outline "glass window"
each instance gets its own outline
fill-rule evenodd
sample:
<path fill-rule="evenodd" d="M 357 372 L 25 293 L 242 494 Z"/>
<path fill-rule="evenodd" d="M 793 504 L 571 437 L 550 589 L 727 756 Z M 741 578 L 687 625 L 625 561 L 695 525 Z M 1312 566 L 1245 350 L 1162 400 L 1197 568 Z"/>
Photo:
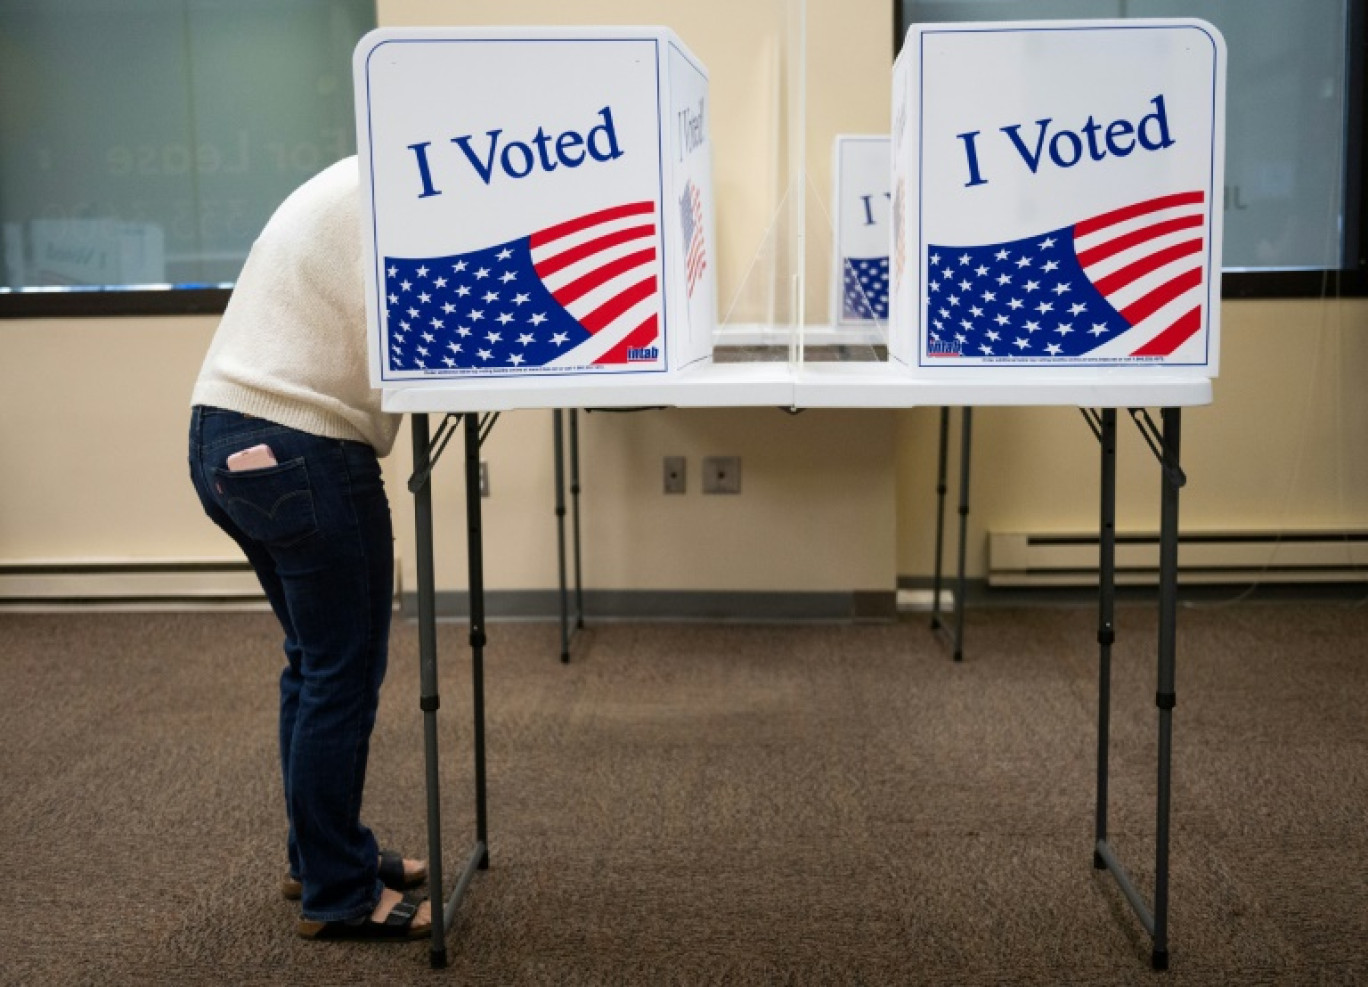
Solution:
<path fill-rule="evenodd" d="M 1226 295 L 1362 293 L 1365 286 L 1361 149 L 1364 131 L 1363 64 L 1365 42 L 1363 0 L 898 0 L 899 36 L 914 22 L 1101 18 L 1106 17 L 1202 17 L 1220 28 L 1229 46 L 1223 263 Z"/>
<path fill-rule="evenodd" d="M 192 310 L 220 303 L 236 278 L 253 239 L 280 200 L 312 174 L 356 149 L 350 61 L 357 39 L 375 25 L 374 0 L 0 0 L 0 314 L 42 314 L 49 311 Z"/>

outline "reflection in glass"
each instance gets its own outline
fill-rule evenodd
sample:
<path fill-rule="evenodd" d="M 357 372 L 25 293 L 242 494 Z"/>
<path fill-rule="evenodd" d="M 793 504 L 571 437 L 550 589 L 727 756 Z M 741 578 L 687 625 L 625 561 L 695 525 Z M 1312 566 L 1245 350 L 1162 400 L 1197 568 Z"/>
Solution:
<path fill-rule="evenodd" d="M 229 286 L 236 278 L 253 239 L 280 200 L 311 175 L 355 150 L 350 59 L 356 40 L 375 25 L 374 4 L 366 0 L 102 0 L 0 0 L 0 290 Z"/>
<path fill-rule="evenodd" d="M 1346 133 L 1350 0 L 990 0 L 900 0 L 901 23 L 1003 20 L 1200 17 L 1214 24 L 1226 38 L 1229 60 L 1223 257 L 1225 271 L 1337 270 L 1355 266 L 1349 235 L 1354 217 L 1346 216 Z"/>

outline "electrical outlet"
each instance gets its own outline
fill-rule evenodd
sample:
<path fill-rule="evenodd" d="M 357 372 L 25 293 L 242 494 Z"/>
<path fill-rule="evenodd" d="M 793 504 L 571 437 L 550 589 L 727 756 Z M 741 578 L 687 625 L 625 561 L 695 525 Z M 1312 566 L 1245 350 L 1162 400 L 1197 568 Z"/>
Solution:
<path fill-rule="evenodd" d="M 663 462 L 663 490 L 665 494 L 685 494 L 687 489 L 687 461 L 685 456 L 665 456 Z"/>
<path fill-rule="evenodd" d="M 704 493 L 740 494 L 741 490 L 741 459 L 736 456 L 709 456 L 702 460 L 702 485 Z"/>
<path fill-rule="evenodd" d="M 490 484 L 488 463 L 485 461 L 480 461 L 479 466 L 479 484 L 480 496 L 487 499 L 490 495 Z"/>

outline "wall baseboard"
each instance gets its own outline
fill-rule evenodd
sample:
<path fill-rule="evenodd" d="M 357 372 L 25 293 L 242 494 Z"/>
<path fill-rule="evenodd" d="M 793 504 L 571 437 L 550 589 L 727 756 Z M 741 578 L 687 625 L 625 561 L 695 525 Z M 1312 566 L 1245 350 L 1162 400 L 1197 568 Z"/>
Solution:
<path fill-rule="evenodd" d="M 1232 579 L 1222 582 L 1191 582 L 1179 575 L 1178 598 L 1185 603 L 1208 604 L 1227 604 L 1235 602 L 1270 603 L 1363 604 L 1368 601 L 1368 588 L 1363 581 L 1322 581 L 1306 582 L 1256 581 Z M 968 611 L 1007 608 L 1074 608 L 1095 609 L 1100 604 L 1095 574 L 1091 583 L 1031 585 L 990 585 L 985 578 L 966 579 L 965 604 Z M 905 620 L 916 620 L 919 613 L 929 613 L 933 581 L 930 577 L 904 576 L 898 578 L 899 610 Z M 1117 583 L 1114 602 L 1118 605 L 1153 607 L 1158 603 L 1158 582 Z M 942 579 L 941 614 L 952 613 L 956 580 Z"/>
<path fill-rule="evenodd" d="M 0 563 L 0 610 L 118 609 L 157 610 L 208 608 L 264 609 L 267 605 L 254 574 L 245 560 L 90 560 L 59 562 Z M 876 621 L 896 619 L 897 611 L 895 591 L 803 592 L 768 592 L 587 590 L 582 594 L 586 618 L 611 620 Z M 486 615 L 493 619 L 560 620 L 560 593 L 554 590 L 491 590 L 486 593 Z M 469 610 L 467 592 L 443 590 L 435 599 L 439 618 L 466 618 Z M 417 593 L 402 590 L 396 570 L 395 600 L 403 617 L 417 615 Z M 572 619 L 576 613 L 573 589 L 568 596 Z"/>
<path fill-rule="evenodd" d="M 1235 584 L 1368 582 L 1368 531 L 1312 531 L 1278 532 L 1212 531 L 1179 533 L 1179 583 Z M 992 587 L 1096 586 L 1098 579 L 1099 538 L 1098 534 L 988 533 L 988 584 Z M 1158 582 L 1159 533 L 1135 532 L 1116 534 L 1116 581 L 1122 585 L 1152 585 Z"/>
<path fill-rule="evenodd" d="M 0 604 L 8 609 L 28 605 L 48 608 L 85 605 L 120 606 L 161 605 L 265 605 L 264 595 L 249 564 L 241 559 L 177 560 L 92 560 L 83 561 L 0 563 Z"/>
<path fill-rule="evenodd" d="M 895 591 L 821 592 L 586 590 L 582 593 L 585 617 L 590 620 L 825 621 L 886 621 L 895 619 L 897 612 Z M 561 611 L 560 595 L 557 590 L 486 591 L 486 617 L 493 619 L 559 620 Z M 470 599 L 465 591 L 438 592 L 435 603 L 438 618 L 467 618 Z M 417 593 L 403 593 L 401 612 L 409 617 L 417 615 Z M 571 621 L 576 617 L 575 594 L 570 590 L 568 606 Z"/>

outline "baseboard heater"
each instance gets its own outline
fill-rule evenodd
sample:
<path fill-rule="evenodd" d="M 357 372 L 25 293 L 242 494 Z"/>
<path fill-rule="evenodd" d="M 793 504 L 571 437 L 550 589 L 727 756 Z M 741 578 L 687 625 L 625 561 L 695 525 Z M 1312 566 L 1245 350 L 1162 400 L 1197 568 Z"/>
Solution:
<path fill-rule="evenodd" d="M 0 604 L 8 606 L 43 606 L 169 604 L 265 604 L 264 595 L 249 565 L 243 559 L 169 560 L 95 559 L 91 560 L 0 563 Z"/>
<path fill-rule="evenodd" d="M 1211 584 L 1368 582 L 1368 531 L 1343 531 L 1255 532 L 1223 531 L 1180 533 L 1178 563 L 1180 582 Z M 1099 538 L 1097 534 L 988 533 L 988 585 L 998 587 L 1059 587 L 1097 585 L 1099 564 Z M 1117 533 L 1115 551 L 1116 582 L 1122 586 L 1158 583 L 1159 533 Z"/>

